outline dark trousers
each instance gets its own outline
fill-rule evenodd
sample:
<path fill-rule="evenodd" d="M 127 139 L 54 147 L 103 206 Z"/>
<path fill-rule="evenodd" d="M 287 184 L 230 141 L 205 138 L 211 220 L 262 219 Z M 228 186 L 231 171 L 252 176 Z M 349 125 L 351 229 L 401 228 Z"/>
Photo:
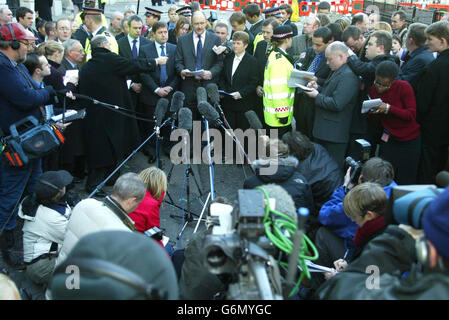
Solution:
<path fill-rule="evenodd" d="M 271 138 L 269 139 L 275 138 L 271 136 L 270 131 L 272 129 L 277 131 L 277 138 L 280 140 L 282 140 L 282 136 L 286 133 L 292 130 L 291 125 L 290 125 L 283 127 L 272 127 L 265 124 L 265 127 L 267 131 L 267 135 Z"/>
<path fill-rule="evenodd" d="M 316 142 L 320 144 L 327 150 L 329 154 L 335 161 L 340 168 L 343 169 L 345 160 L 345 156 L 348 144 L 349 143 L 335 143 L 318 139 L 315 139 L 315 143 Z"/>
<path fill-rule="evenodd" d="M 421 155 L 418 172 L 418 183 L 423 184 L 434 184 L 437 173 L 443 170 L 447 170 L 448 156 L 448 145 L 440 146 L 436 147 L 430 145 L 423 142 L 421 148 Z"/>
<path fill-rule="evenodd" d="M 17 223 L 16 219 L 17 215 L 17 208 L 13 214 L 12 212 L 15 206 L 22 196 L 33 193 L 36 182 L 42 173 L 42 162 L 41 159 L 31 160 L 28 165 L 20 168 L 11 167 L 3 161 L 0 161 L 0 230 L 5 226 L 5 230 L 12 230 L 16 227 Z M 21 193 L 23 189 L 23 195 Z"/>
<path fill-rule="evenodd" d="M 117 166 L 110 166 L 108 167 L 102 167 L 90 169 L 88 175 L 86 182 L 86 186 L 85 187 L 87 192 L 91 192 L 102 182 L 109 176 L 116 167 Z M 112 178 L 105 183 L 109 186 L 113 185 L 118 178 L 120 174 L 120 169 L 114 176 L 110 177 Z"/>
<path fill-rule="evenodd" d="M 379 150 L 379 157 L 390 162 L 394 169 L 394 180 L 400 185 L 416 184 L 416 179 L 420 156 L 421 148 L 421 137 L 418 137 L 412 140 L 403 142 L 396 141 L 393 137 L 390 136 L 388 142 L 381 142 Z"/>
<path fill-rule="evenodd" d="M 294 116 L 296 121 L 296 130 L 299 131 L 311 139 L 313 138 L 312 133 L 313 135 L 313 126 L 315 115 L 315 109 L 314 100 L 304 95 L 300 95 L 295 102 L 294 112 Z"/>
<path fill-rule="evenodd" d="M 334 267 L 333 262 L 339 259 L 344 257 L 346 251 L 345 246 L 344 239 L 337 236 L 331 231 L 327 227 L 322 227 L 318 229 L 316 234 L 314 243 L 319 253 L 319 257 L 314 263 L 324 266 L 329 267 Z M 317 289 L 325 280 L 322 273 L 312 273 L 311 285 L 313 289 Z"/>

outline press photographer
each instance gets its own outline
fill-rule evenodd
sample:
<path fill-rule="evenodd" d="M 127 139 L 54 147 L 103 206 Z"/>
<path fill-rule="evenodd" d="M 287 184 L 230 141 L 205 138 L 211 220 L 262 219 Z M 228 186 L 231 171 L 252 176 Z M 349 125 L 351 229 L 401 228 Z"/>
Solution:
<path fill-rule="evenodd" d="M 375 238 L 368 244 L 360 257 L 349 265 L 346 269 L 325 283 L 319 290 L 317 294 L 320 299 L 362 299 L 371 300 L 375 299 L 402 300 L 433 299 L 449 299 L 449 217 L 448 213 L 449 203 L 449 187 L 444 192 L 437 196 L 438 192 L 431 192 L 434 196 L 429 196 L 429 189 L 420 190 L 398 199 L 407 200 L 400 206 L 405 210 L 401 212 L 413 212 L 412 217 L 416 215 L 422 216 L 422 222 L 423 236 L 418 238 L 417 231 L 408 225 L 389 225 L 383 234 Z M 429 206 L 417 210 L 416 203 L 423 199 L 433 198 Z M 400 210 L 395 207 L 392 213 L 396 219 L 400 221 Z M 376 276 L 366 268 L 377 268 Z"/>
<path fill-rule="evenodd" d="M 316 263 L 325 266 L 332 266 L 334 261 L 344 256 L 350 257 L 354 248 L 354 239 L 358 225 L 350 219 L 345 212 L 343 206 L 343 200 L 347 193 L 345 186 L 349 186 L 348 190 L 352 189 L 354 185 L 349 183 L 351 172 L 351 168 L 349 168 L 345 177 L 344 185 L 335 190 L 330 200 L 324 204 L 320 211 L 318 218 L 323 226 L 318 231 L 316 235 L 315 242 L 320 256 Z M 358 180 L 358 184 L 366 182 L 378 183 L 384 190 L 389 198 L 391 188 L 397 184 L 393 181 L 394 173 L 391 163 L 376 157 L 370 159 L 363 164 L 360 176 Z"/>

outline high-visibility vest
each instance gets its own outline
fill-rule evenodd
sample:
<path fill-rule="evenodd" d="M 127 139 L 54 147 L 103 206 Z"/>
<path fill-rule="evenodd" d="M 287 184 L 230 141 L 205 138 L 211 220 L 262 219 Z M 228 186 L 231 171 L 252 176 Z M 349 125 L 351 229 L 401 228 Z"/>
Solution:
<path fill-rule="evenodd" d="M 106 37 L 110 45 L 110 51 L 115 53 L 118 54 L 119 52 L 118 44 L 114 36 L 109 33 L 104 26 L 96 35 L 102 35 Z M 87 38 L 85 43 L 84 50 L 86 54 L 86 62 L 92 57 L 91 46 L 89 38 Z"/>
<path fill-rule="evenodd" d="M 293 111 L 295 88 L 289 88 L 287 83 L 293 68 L 293 64 L 280 49 L 275 49 L 269 55 L 265 69 L 263 89 L 264 93 L 263 99 L 264 111 L 264 119 L 266 124 L 272 127 L 282 127 L 290 125 L 293 117 Z M 288 120 L 285 125 L 279 121 L 279 118 L 284 118 L 288 116 Z"/>
<path fill-rule="evenodd" d="M 254 47 L 254 51 L 253 53 L 254 55 L 258 42 L 259 42 L 263 40 L 264 40 L 263 34 L 262 33 L 258 33 L 255 37 L 253 43 Z"/>
<path fill-rule="evenodd" d="M 83 24 L 81 17 L 81 15 L 82 11 L 81 11 L 76 15 L 75 20 L 75 21 L 79 27 L 80 26 Z M 102 20 L 102 26 L 108 27 L 108 23 L 106 18 L 104 14 L 101 14 Z"/>

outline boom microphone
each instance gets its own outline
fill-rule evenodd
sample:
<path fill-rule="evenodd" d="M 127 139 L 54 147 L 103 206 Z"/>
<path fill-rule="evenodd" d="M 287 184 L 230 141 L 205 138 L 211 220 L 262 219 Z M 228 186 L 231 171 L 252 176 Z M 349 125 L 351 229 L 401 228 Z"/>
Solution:
<path fill-rule="evenodd" d="M 196 92 L 197 94 L 197 101 L 198 105 L 203 102 L 207 102 L 207 95 L 206 91 L 204 87 L 198 87 Z"/>
<path fill-rule="evenodd" d="M 436 185 L 441 188 L 446 188 L 448 185 L 449 187 L 449 172 L 447 171 L 440 171 L 436 176 Z"/>
<path fill-rule="evenodd" d="M 257 130 L 263 129 L 263 128 L 262 124 L 254 110 L 250 110 L 246 112 L 245 111 L 245 116 L 247 119 L 250 125 L 250 128 Z"/>
<path fill-rule="evenodd" d="M 213 83 L 209 83 L 206 87 L 207 95 L 211 101 L 213 105 L 219 104 L 220 97 L 219 96 L 219 92 L 217 84 Z"/>
<path fill-rule="evenodd" d="M 183 107 L 183 108 L 180 109 L 178 115 L 178 127 L 188 131 L 190 133 L 192 130 L 192 111 L 188 108 Z"/>
<path fill-rule="evenodd" d="M 160 98 L 157 103 L 155 110 L 154 117 L 156 118 L 156 122 L 155 126 L 156 134 L 159 135 L 159 133 L 160 127 L 167 111 L 169 102 L 166 98 Z"/>
<path fill-rule="evenodd" d="M 169 110 L 172 115 L 172 119 L 176 120 L 178 111 L 183 107 L 184 103 L 185 96 L 183 92 L 179 91 L 175 91 L 172 97 L 170 108 L 170 110 Z"/>
<path fill-rule="evenodd" d="M 223 126 L 223 124 L 221 120 L 220 119 L 218 112 L 207 102 L 202 102 L 198 104 L 198 109 L 200 113 L 211 125 L 212 126 L 217 128 Z"/>

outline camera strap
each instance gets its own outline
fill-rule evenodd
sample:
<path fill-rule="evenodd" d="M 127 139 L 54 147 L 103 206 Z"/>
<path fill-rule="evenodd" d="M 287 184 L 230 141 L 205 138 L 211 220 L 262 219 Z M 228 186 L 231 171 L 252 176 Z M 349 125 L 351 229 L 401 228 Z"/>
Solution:
<path fill-rule="evenodd" d="M 120 204 L 109 196 L 107 196 L 103 201 L 104 205 L 110 209 L 131 231 L 137 231 L 133 222 L 129 217 Z"/>

